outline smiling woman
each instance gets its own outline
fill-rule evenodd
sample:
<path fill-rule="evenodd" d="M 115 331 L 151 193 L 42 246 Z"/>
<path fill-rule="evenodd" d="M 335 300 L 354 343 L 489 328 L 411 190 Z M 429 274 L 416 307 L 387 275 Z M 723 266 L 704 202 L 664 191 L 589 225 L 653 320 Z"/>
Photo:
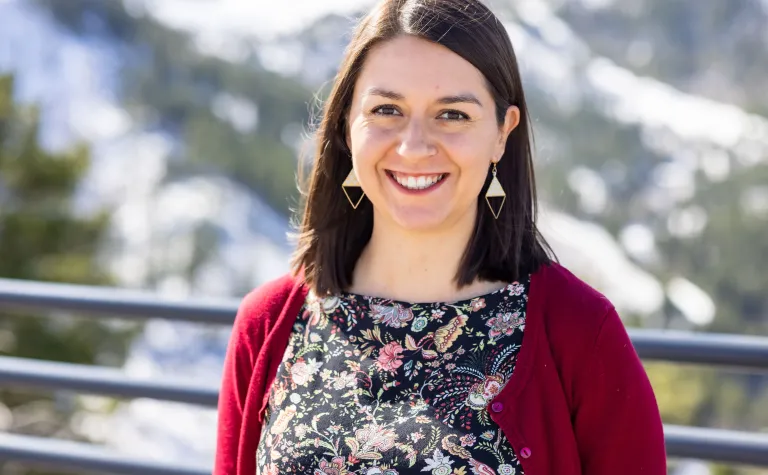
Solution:
<path fill-rule="evenodd" d="M 215 474 L 292 473 L 319 475 L 364 474 L 507 475 L 660 475 L 666 473 L 662 427 L 652 389 L 615 309 L 607 299 L 555 262 L 536 226 L 536 198 L 527 109 L 513 48 L 501 22 L 477 0 L 382 0 L 357 26 L 323 111 L 291 275 L 261 286 L 245 298 L 238 314 L 228 350 L 219 404 L 219 436 Z"/>
<path fill-rule="evenodd" d="M 498 287 L 501 282 L 512 282 L 548 262 L 547 247 L 535 225 L 536 192 L 531 155 L 527 107 L 512 45 L 501 23 L 481 3 L 457 1 L 417 2 L 392 1 L 382 3 L 361 21 L 349 46 L 325 107 L 318 134 L 318 149 L 308 191 L 294 267 L 302 269 L 307 281 L 319 295 L 350 289 L 381 294 L 384 280 L 392 293 L 408 299 L 444 299 L 452 279 L 468 295 Z M 352 214 L 344 199 L 351 191 L 339 184 L 357 183 L 368 198 Z M 378 243 L 398 246 L 399 252 L 371 252 Z M 392 255 L 400 256 L 398 265 L 381 267 L 375 260 L 380 255 L 392 264 Z M 417 289 L 400 277 L 404 269 L 420 284 Z M 377 283 L 366 282 L 367 269 L 376 267 Z M 488 200 L 477 198 L 487 191 L 495 175 L 498 179 Z M 409 256 L 402 252 L 405 241 L 415 250 Z"/>

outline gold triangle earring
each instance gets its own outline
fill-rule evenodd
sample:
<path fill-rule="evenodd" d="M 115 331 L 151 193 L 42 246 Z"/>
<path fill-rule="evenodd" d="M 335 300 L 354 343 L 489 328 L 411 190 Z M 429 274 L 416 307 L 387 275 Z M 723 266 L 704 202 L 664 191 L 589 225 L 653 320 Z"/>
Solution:
<path fill-rule="evenodd" d="M 346 197 L 353 208 L 353 209 L 357 209 L 362 200 L 366 193 L 362 192 L 358 200 L 354 201 L 350 196 L 346 188 L 355 187 L 359 187 L 361 186 L 357 178 L 354 168 L 353 168 L 348 175 L 342 184 L 342 189 Z"/>
<path fill-rule="evenodd" d="M 506 195 L 497 177 L 497 166 L 496 162 L 493 162 L 493 167 L 492 171 L 493 177 L 486 193 L 485 196 L 486 201 L 495 219 L 498 219 L 500 213 L 505 201 Z M 502 197 L 501 203 L 499 204 L 498 211 L 494 210 L 489 198 L 497 198 Z"/>

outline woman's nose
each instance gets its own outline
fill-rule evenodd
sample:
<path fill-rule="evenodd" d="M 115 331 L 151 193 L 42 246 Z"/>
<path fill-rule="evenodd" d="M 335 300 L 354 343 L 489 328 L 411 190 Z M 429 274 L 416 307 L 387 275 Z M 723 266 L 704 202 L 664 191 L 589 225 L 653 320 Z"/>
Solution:
<path fill-rule="evenodd" d="M 430 156 L 436 154 L 436 148 L 432 142 L 423 124 L 417 120 L 411 120 L 404 129 L 401 136 L 400 144 L 398 148 L 398 152 L 400 156 L 406 159 L 417 159 Z"/>

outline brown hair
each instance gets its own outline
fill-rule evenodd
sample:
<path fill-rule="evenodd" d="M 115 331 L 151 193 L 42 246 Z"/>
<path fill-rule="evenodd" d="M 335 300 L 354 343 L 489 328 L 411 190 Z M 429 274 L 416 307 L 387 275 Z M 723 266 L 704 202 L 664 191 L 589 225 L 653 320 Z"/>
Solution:
<path fill-rule="evenodd" d="M 475 228 L 455 277 L 458 286 L 462 287 L 478 279 L 511 282 L 522 278 L 550 260 L 553 254 L 536 227 L 536 193 L 531 151 L 528 113 L 514 51 L 506 31 L 492 12 L 478 0 L 383 0 L 357 25 L 325 104 L 317 132 L 316 156 L 309 178 L 309 188 L 305 196 L 303 216 L 298 230 L 298 244 L 291 264 L 295 273 L 303 272 L 305 281 L 319 295 L 336 294 L 350 287 L 356 262 L 370 238 L 373 227 L 373 210 L 370 201 L 365 198 L 355 210 L 351 207 L 341 187 L 352 167 L 351 154 L 345 142 L 346 119 L 352 100 L 353 89 L 367 54 L 373 46 L 402 35 L 411 35 L 447 47 L 477 68 L 485 77 L 488 89 L 495 101 L 497 121 L 501 128 L 508 107 L 515 104 L 520 110 L 520 124 L 509 134 L 503 156 L 498 165 L 498 179 L 508 195 L 498 219 L 494 219 L 483 197 L 479 199 Z M 490 172 L 482 191 L 490 185 Z"/>

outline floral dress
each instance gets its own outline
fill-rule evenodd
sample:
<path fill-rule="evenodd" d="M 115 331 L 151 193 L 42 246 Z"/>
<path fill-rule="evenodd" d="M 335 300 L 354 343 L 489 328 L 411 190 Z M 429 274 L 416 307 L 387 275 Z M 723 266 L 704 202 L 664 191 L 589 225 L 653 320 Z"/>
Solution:
<path fill-rule="evenodd" d="M 522 342 L 529 278 L 482 296 L 450 303 L 409 303 L 346 293 L 335 297 L 317 298 L 310 293 L 296 321 L 271 390 L 257 455 L 257 474 L 362 475 L 397 475 L 430 473 L 434 475 L 518 475 L 523 473 L 512 446 L 487 412 L 489 403 L 502 390 L 512 374 Z"/>

